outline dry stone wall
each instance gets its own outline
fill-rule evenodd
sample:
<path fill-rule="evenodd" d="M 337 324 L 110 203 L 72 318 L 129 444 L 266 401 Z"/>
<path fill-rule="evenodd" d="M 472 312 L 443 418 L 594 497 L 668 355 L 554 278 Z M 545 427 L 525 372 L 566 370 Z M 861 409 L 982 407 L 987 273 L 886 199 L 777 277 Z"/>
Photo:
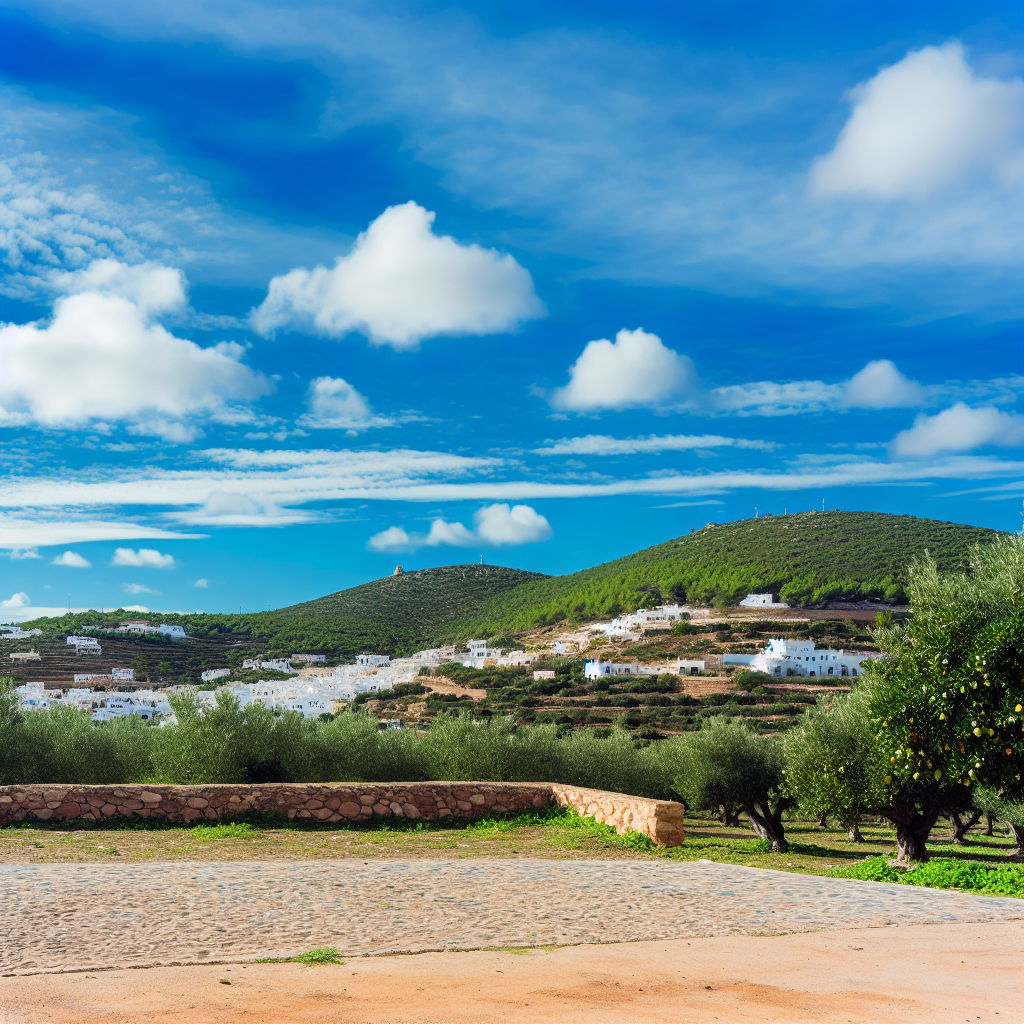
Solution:
<path fill-rule="evenodd" d="M 582 815 L 613 825 L 620 834 L 630 829 L 641 832 L 660 845 L 677 845 L 683 841 L 683 806 L 673 802 L 641 799 L 621 794 L 546 783 L 430 782 L 375 784 L 353 783 L 302 784 L 298 783 L 123 786 L 30 785 L 0 787 L 0 824 L 29 820 L 95 820 L 118 817 L 141 817 L 184 823 L 230 819 L 254 812 L 266 812 L 327 823 L 366 821 L 375 818 L 406 818 L 429 821 L 450 818 L 469 820 L 551 806 L 572 807 Z"/>

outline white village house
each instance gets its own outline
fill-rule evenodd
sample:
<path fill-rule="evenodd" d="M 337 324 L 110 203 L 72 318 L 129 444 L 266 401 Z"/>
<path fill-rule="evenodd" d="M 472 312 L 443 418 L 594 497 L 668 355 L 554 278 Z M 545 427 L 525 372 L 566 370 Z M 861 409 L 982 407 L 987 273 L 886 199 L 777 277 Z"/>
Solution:
<path fill-rule="evenodd" d="M 744 599 L 740 601 L 740 607 L 759 608 L 769 608 L 786 609 L 790 607 L 788 604 L 777 601 L 777 595 L 770 593 L 748 593 Z"/>
<path fill-rule="evenodd" d="M 876 654 L 864 654 L 826 649 L 817 650 L 813 641 L 798 641 L 783 639 L 770 639 L 766 648 L 755 655 L 723 654 L 723 665 L 742 665 L 766 674 L 779 677 L 792 676 L 816 677 L 827 676 L 857 676 L 862 673 L 864 662 L 880 656 Z"/>

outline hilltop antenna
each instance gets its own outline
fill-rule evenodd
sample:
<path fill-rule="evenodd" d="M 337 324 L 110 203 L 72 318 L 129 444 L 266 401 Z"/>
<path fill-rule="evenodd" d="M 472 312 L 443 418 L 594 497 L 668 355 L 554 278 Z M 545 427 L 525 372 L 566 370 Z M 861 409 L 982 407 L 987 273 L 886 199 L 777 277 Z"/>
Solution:
<path fill-rule="evenodd" d="M 758 518 L 759 516 L 758 509 L 755 505 L 755 518 Z"/>
<path fill-rule="evenodd" d="M 824 513 L 825 509 L 825 499 L 823 496 L 822 501 L 822 510 Z"/>

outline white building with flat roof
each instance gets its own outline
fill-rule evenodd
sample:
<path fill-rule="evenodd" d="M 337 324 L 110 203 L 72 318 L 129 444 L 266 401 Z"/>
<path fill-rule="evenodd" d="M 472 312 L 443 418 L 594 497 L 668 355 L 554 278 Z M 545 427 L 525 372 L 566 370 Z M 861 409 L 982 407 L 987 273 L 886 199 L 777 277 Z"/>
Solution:
<path fill-rule="evenodd" d="M 814 641 L 797 641 L 777 638 L 769 640 L 766 648 L 746 662 L 754 670 L 774 676 L 833 677 L 855 677 L 863 673 L 863 663 L 881 656 L 877 654 L 853 653 L 842 650 L 816 649 Z M 733 656 L 725 655 L 722 662 L 728 664 Z"/>
<path fill-rule="evenodd" d="M 588 679 L 594 679 L 617 676 L 636 676 L 640 674 L 638 662 L 620 663 L 598 661 L 586 661 L 584 668 L 584 676 Z"/>
<path fill-rule="evenodd" d="M 777 595 L 770 593 L 748 593 L 744 599 L 740 601 L 740 607 L 757 608 L 768 608 L 785 609 L 791 607 L 787 604 L 776 600 Z"/>

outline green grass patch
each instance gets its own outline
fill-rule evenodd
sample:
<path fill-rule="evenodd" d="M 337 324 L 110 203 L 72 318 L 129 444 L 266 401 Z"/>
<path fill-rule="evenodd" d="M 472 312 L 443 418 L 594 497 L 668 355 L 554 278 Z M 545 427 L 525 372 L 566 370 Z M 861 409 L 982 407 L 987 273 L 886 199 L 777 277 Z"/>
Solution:
<path fill-rule="evenodd" d="M 908 869 L 897 867 L 883 857 L 873 857 L 852 865 L 833 869 L 828 873 L 832 877 L 840 877 L 871 881 L 880 881 L 956 890 L 981 894 L 1024 898 L 1024 866 L 1018 865 L 991 866 L 971 861 L 937 858 Z"/>
<path fill-rule="evenodd" d="M 253 963 L 299 963 L 309 966 L 314 966 L 332 964 L 340 965 L 344 963 L 341 952 L 333 947 L 322 947 L 305 952 L 294 957 L 266 958 L 256 959 Z"/>
<path fill-rule="evenodd" d="M 196 825 L 191 828 L 191 838 L 198 841 L 203 842 L 229 838 L 240 838 L 249 835 L 254 831 L 251 823 L 239 821 L 232 821 L 209 825 Z"/>

